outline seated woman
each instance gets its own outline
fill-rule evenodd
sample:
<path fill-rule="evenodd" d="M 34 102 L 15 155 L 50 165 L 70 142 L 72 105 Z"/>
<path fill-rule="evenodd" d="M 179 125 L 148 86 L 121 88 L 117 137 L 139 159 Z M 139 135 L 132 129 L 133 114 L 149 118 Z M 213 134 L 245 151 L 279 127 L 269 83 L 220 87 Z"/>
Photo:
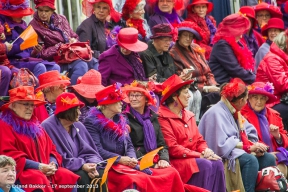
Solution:
<path fill-rule="evenodd" d="M 78 37 L 76 33 L 74 33 L 65 17 L 54 12 L 56 8 L 55 7 L 55 0 L 46 0 L 44 1 L 34 0 L 36 6 L 34 7 L 38 10 L 34 13 L 33 18 L 30 24 L 34 29 L 38 35 L 38 40 L 43 42 L 42 50 L 38 53 L 39 57 L 45 60 L 52 61 L 57 54 L 58 49 L 62 44 L 73 43 L 78 42 Z M 84 75 L 89 69 L 98 69 L 98 64 L 94 58 L 90 62 L 86 62 L 80 59 L 79 59 L 67 64 L 60 64 L 61 72 L 67 71 L 68 75 L 71 80 L 72 85 L 76 84 L 77 78 Z"/>
<path fill-rule="evenodd" d="M 195 119 L 194 114 L 184 109 L 188 105 L 188 101 L 190 96 L 188 91 L 190 85 L 193 80 L 183 81 L 176 75 L 171 75 L 162 85 L 163 89 L 161 103 L 158 120 L 165 140 L 168 147 L 171 165 L 175 167 L 180 174 L 183 182 L 192 185 L 198 186 L 213 192 L 226 192 L 223 164 L 220 157 L 215 154 L 212 150 L 208 148 L 206 142 L 201 135 L 198 130 Z"/>
<path fill-rule="evenodd" d="M 84 124 L 84 121 L 87 116 L 89 111 L 92 107 L 97 106 L 97 103 L 95 97 L 96 92 L 97 92 L 104 88 L 101 81 L 101 74 L 97 71 L 93 69 L 91 69 L 81 77 L 78 78 L 78 80 L 77 84 L 72 86 L 74 92 L 78 99 L 83 102 L 86 105 L 80 108 L 81 113 L 79 117 L 79 121 Z"/>
<path fill-rule="evenodd" d="M 33 114 L 33 109 L 37 106 L 43 105 L 45 102 L 36 98 L 34 94 L 34 88 L 29 86 L 20 86 L 9 91 L 10 102 L 1 107 L 2 112 L 0 116 L 0 147 L 0 154 L 11 156 L 16 162 L 17 178 L 17 182 L 24 186 L 26 192 L 38 191 L 49 192 L 55 191 L 62 192 L 77 191 L 77 188 L 73 188 L 79 178 L 79 176 L 68 170 L 62 167 L 62 159 L 52 141 L 44 129 L 42 128 L 37 119 Z M 61 185 L 71 185 L 71 188 L 61 188 Z"/>
<path fill-rule="evenodd" d="M 212 49 L 212 40 L 217 30 L 216 26 L 216 22 L 213 16 L 209 15 L 208 14 L 212 11 L 214 6 L 213 3 L 212 3 L 207 0 L 193 0 L 193 2 L 187 6 L 187 16 L 186 21 L 191 21 L 195 23 L 199 26 L 201 35 L 203 37 L 200 39 L 196 39 L 195 42 L 205 49 L 205 57 L 207 61 L 209 60 Z"/>
<path fill-rule="evenodd" d="M 239 41 L 242 35 L 246 33 L 250 29 L 250 24 L 249 19 L 242 14 L 236 13 L 237 14 L 232 14 L 224 18 L 222 22 L 219 24 L 218 29 L 213 40 L 213 48 L 210 56 L 209 65 L 212 72 L 217 82 L 217 83 L 221 84 L 229 82 L 233 78 L 237 77 L 243 80 L 247 84 L 253 83 L 255 79 L 255 74 L 251 71 L 254 71 L 254 60 L 252 55 L 248 48 L 243 44 Z"/>
<path fill-rule="evenodd" d="M 124 21 L 121 18 L 121 14 L 115 11 L 112 5 L 112 0 L 82 0 L 82 11 L 88 18 L 81 23 L 78 27 L 76 31 L 78 35 L 81 42 L 89 41 L 91 49 L 94 51 L 93 57 L 98 59 L 101 53 L 110 48 L 108 40 L 109 35 L 111 30 L 116 26 L 124 28 L 126 26 Z M 111 17 L 110 21 L 108 21 L 108 17 Z"/>
<path fill-rule="evenodd" d="M 266 167 L 276 165 L 274 156 L 266 152 L 268 147 L 264 144 L 258 142 L 257 132 L 254 126 L 242 117 L 240 111 L 246 103 L 248 98 L 248 91 L 244 83 L 241 79 L 235 78 L 229 83 L 223 85 L 220 90 L 221 100 L 207 111 L 201 119 L 199 126 L 199 131 L 207 142 L 208 146 L 218 155 L 228 162 L 227 170 L 229 170 L 235 173 L 236 167 L 236 160 L 239 161 L 241 174 L 244 187 L 246 192 L 254 192 L 258 171 Z M 256 156 L 250 153 L 256 153 Z M 238 176 L 236 172 L 235 176 Z M 226 179 L 232 179 L 231 177 Z M 237 183 L 239 183 L 238 179 Z"/>
<path fill-rule="evenodd" d="M 79 186 L 83 186 L 85 187 L 78 188 L 77 192 L 86 192 L 93 178 L 101 178 L 104 170 L 96 166 L 100 161 L 101 163 L 102 159 L 98 152 L 90 135 L 83 124 L 79 122 L 80 108 L 85 104 L 78 100 L 76 96 L 72 93 L 62 93 L 57 97 L 56 102 L 56 110 L 54 114 L 44 121 L 41 124 L 52 140 L 55 145 L 57 150 L 62 157 L 63 162 L 63 166 L 73 172 L 80 176 L 78 183 Z M 105 192 L 105 185 L 103 185 L 101 191 L 99 186 L 95 189 L 100 192 L 104 189 Z"/>
<path fill-rule="evenodd" d="M 90 110 L 89 114 L 84 123 L 94 142 L 99 152 L 103 159 L 107 159 L 113 157 L 118 156 L 116 163 L 118 165 L 110 170 L 108 176 L 108 187 L 109 191 L 121 192 L 126 189 L 136 189 L 140 191 L 158 191 L 165 192 L 184 191 L 184 189 L 179 173 L 170 168 L 165 171 L 158 169 L 145 169 L 141 172 L 135 170 L 139 170 L 138 162 L 131 139 L 129 135 L 129 126 L 126 121 L 125 117 L 121 114 L 122 106 L 122 100 L 124 96 L 120 88 L 120 84 L 116 83 L 107 87 L 96 93 L 96 98 L 99 106 Z"/>
<path fill-rule="evenodd" d="M 249 93 L 248 97 L 248 101 L 246 105 L 242 108 L 241 112 L 246 119 L 256 128 L 258 135 L 259 141 L 264 143 L 269 147 L 268 151 L 275 155 L 275 159 L 278 160 L 278 167 L 287 179 L 287 160 L 285 153 L 288 146 L 288 142 L 287 131 L 285 131 L 283 125 L 282 120 L 278 112 L 266 106 L 266 104 L 271 103 L 277 99 L 273 94 L 274 88 L 271 83 L 256 82 L 248 86 Z"/>
<path fill-rule="evenodd" d="M 21 189 L 13 186 L 16 180 L 16 163 L 14 159 L 10 157 L 4 155 L 0 155 L 0 191 L 3 192 L 25 192 Z"/>
<path fill-rule="evenodd" d="M 176 69 L 178 73 L 186 69 L 193 69 L 192 76 L 196 81 L 195 85 L 197 89 L 191 90 L 193 94 L 193 105 L 188 106 L 188 109 L 194 113 L 196 117 L 196 121 L 199 121 L 200 111 L 201 105 L 202 95 L 206 97 L 212 98 L 216 97 L 212 103 L 218 102 L 220 98 L 218 93 L 219 89 L 212 73 L 206 61 L 201 47 L 193 42 L 194 39 L 201 40 L 204 35 L 199 27 L 195 23 L 188 21 L 184 21 L 177 26 L 178 32 L 178 39 L 174 45 L 169 52 L 173 59 L 177 69 Z M 206 98 L 205 100 L 205 105 L 203 102 L 203 109 L 210 104 Z"/>
<path fill-rule="evenodd" d="M 148 79 L 146 78 L 142 62 L 138 53 L 137 52 L 143 51 L 147 49 L 147 44 L 142 42 L 138 40 L 138 30 L 134 28 L 125 28 L 121 29 L 117 37 L 117 45 L 115 45 L 106 51 L 101 54 L 99 58 L 99 71 L 102 76 L 102 84 L 105 86 L 111 85 L 117 82 L 119 82 L 124 85 L 125 84 L 129 84 L 135 80 L 144 81 Z"/>

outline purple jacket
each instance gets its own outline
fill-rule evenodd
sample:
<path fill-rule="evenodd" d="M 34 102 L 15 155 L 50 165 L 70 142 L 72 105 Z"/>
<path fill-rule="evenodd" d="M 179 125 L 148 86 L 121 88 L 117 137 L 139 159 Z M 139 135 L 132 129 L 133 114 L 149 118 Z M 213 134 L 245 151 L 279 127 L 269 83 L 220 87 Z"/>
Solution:
<path fill-rule="evenodd" d="M 67 36 L 68 40 L 70 38 L 74 38 L 78 39 L 78 37 L 76 33 L 72 30 L 65 16 L 60 15 L 56 13 L 55 13 L 50 17 L 53 18 L 52 24 L 57 28 L 61 30 L 62 32 L 52 29 L 46 23 L 42 22 L 38 16 L 38 12 L 34 12 L 33 19 L 30 23 L 38 35 L 38 42 L 44 42 L 44 47 L 42 51 L 40 53 L 40 57 L 43 59 L 50 61 L 54 60 L 54 56 L 55 56 L 59 47 L 62 43 L 68 43 L 68 42 L 63 36 L 63 34 Z"/>
<path fill-rule="evenodd" d="M 61 155 L 63 159 L 63 166 L 68 169 L 72 171 L 77 171 L 81 168 L 83 164 L 88 163 L 97 163 L 103 160 L 102 159 L 98 152 L 96 147 L 91 137 L 85 127 L 81 122 L 75 122 L 72 126 L 71 131 L 71 135 L 67 132 L 60 122 L 56 116 L 52 115 L 40 124 L 43 126 L 55 145 L 57 150 Z"/>

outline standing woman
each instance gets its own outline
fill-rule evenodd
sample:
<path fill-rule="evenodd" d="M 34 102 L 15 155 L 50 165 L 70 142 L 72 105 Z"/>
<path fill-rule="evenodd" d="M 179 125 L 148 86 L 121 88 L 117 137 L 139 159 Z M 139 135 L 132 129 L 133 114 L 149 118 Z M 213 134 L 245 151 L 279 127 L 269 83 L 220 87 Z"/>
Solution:
<path fill-rule="evenodd" d="M 203 36 L 201 40 L 196 39 L 195 43 L 199 44 L 200 46 L 201 47 L 205 49 L 205 56 L 206 60 L 209 60 L 212 49 L 212 41 L 217 29 L 216 26 L 216 22 L 213 16 L 209 15 L 208 15 L 213 9 L 213 3 L 212 3 L 207 0 L 194 0 L 191 4 L 187 6 L 187 17 L 185 20 L 194 22 L 200 27 L 201 31 L 200 33 L 204 35 Z"/>

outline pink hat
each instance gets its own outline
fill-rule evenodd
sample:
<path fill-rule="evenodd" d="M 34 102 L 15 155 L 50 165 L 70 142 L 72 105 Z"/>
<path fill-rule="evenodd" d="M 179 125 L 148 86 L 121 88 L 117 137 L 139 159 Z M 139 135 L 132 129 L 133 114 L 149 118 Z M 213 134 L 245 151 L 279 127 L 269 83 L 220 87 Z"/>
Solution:
<path fill-rule="evenodd" d="M 274 92 L 274 87 L 272 83 L 267 82 L 266 84 L 262 82 L 254 82 L 254 83 L 248 86 L 247 88 L 249 92 L 249 95 L 256 94 L 258 94 L 263 95 L 268 97 L 267 104 L 275 102 L 277 99 L 275 95 L 273 94 Z"/>
<path fill-rule="evenodd" d="M 138 30 L 134 28 L 124 28 L 120 30 L 117 37 L 117 43 L 119 46 L 134 52 L 140 52 L 146 50 L 148 47 L 149 46 L 145 43 L 138 40 Z"/>

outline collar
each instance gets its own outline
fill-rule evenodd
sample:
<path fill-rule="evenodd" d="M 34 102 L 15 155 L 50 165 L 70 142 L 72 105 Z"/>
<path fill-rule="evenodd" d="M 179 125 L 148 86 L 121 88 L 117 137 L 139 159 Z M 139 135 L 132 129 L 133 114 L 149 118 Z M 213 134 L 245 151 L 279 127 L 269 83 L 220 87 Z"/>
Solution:
<path fill-rule="evenodd" d="M 221 99 L 221 100 L 227 107 L 231 113 L 233 116 L 236 111 L 237 111 L 226 98 L 222 96 Z"/>
<path fill-rule="evenodd" d="M 166 118 L 179 119 L 183 120 L 182 119 L 186 122 L 194 116 L 195 116 L 192 112 L 186 111 L 184 108 L 182 111 L 182 118 L 181 118 L 171 111 L 168 107 L 164 105 L 160 105 L 159 112 L 159 116 L 165 117 Z"/>
<path fill-rule="evenodd" d="M 153 56 L 157 57 L 163 55 L 164 55 L 165 52 L 162 53 L 164 54 L 159 54 L 156 49 L 154 45 L 153 46 L 153 41 L 152 40 L 148 42 L 148 47 L 149 51 L 151 51 L 153 55 Z"/>

